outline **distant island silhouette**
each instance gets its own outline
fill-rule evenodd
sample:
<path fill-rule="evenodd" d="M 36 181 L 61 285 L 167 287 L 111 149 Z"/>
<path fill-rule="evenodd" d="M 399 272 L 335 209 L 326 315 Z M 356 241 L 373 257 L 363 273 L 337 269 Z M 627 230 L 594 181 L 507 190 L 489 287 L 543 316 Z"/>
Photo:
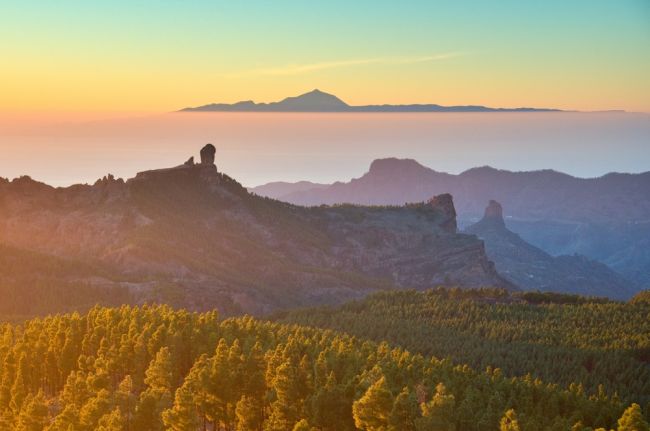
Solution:
<path fill-rule="evenodd" d="M 194 107 L 183 108 L 180 112 L 563 112 L 557 109 L 522 107 L 514 108 L 495 108 L 478 105 L 448 106 L 443 106 L 435 104 L 381 105 L 367 105 L 355 106 L 349 105 L 336 96 L 314 89 L 313 91 L 294 97 L 288 97 L 279 102 L 263 103 L 256 103 L 250 100 L 237 102 L 233 104 L 215 103 Z"/>

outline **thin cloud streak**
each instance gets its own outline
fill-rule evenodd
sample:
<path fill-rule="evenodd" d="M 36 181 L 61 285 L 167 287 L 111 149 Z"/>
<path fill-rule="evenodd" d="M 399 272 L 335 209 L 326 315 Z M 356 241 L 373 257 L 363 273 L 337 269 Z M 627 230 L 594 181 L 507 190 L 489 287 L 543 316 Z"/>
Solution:
<path fill-rule="evenodd" d="M 413 57 L 384 57 L 335 61 L 305 64 L 289 65 L 281 67 L 271 68 L 256 69 L 234 74 L 230 74 L 230 76 L 252 75 L 273 75 L 277 76 L 284 75 L 296 75 L 330 69 L 349 67 L 360 65 L 377 64 L 397 65 L 402 64 L 412 64 L 428 62 L 439 61 L 461 56 L 463 53 L 445 53 L 443 54 Z"/>

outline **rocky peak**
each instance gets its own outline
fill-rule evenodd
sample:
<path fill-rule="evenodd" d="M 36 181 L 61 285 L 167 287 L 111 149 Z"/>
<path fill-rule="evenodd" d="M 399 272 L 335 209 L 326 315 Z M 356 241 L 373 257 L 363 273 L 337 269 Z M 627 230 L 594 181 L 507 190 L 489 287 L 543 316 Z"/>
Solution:
<path fill-rule="evenodd" d="M 212 144 L 209 143 L 203 147 L 200 151 L 201 164 L 206 165 L 214 165 L 214 164 L 216 149 Z"/>
<path fill-rule="evenodd" d="M 482 218 L 481 223 L 485 224 L 489 224 L 497 227 L 501 227 L 505 228 L 505 225 L 503 217 L 503 212 L 502 207 L 500 203 L 494 200 L 490 200 L 488 205 L 485 210 L 483 220 Z"/>
<path fill-rule="evenodd" d="M 446 193 L 432 197 L 428 202 L 428 205 L 440 213 L 443 218 L 440 226 L 449 232 L 454 233 L 457 231 L 456 213 L 453 202 L 453 198 L 451 194 Z"/>
<path fill-rule="evenodd" d="M 121 178 L 117 178 L 117 179 L 110 173 L 105 176 L 97 180 L 94 184 L 94 186 L 104 186 L 112 184 L 124 184 L 124 180 Z"/>
<path fill-rule="evenodd" d="M 392 176 L 390 177 L 424 171 L 429 171 L 429 169 L 423 166 L 416 161 L 411 159 L 385 158 L 383 159 L 375 159 L 371 164 L 368 174 L 378 176 Z"/>

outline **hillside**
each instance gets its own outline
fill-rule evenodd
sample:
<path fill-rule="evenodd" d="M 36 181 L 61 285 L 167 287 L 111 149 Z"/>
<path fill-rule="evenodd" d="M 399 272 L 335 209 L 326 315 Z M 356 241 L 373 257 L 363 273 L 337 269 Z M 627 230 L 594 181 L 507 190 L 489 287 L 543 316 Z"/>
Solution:
<path fill-rule="evenodd" d="M 513 283 L 525 290 L 551 291 L 575 294 L 586 296 L 598 296 L 616 299 L 629 299 L 640 288 L 603 264 L 579 255 L 566 255 L 554 257 L 525 241 L 518 235 L 508 229 L 505 224 L 501 205 L 495 201 L 490 201 L 483 218 L 477 223 L 467 227 L 464 232 L 474 234 L 484 241 L 488 257 L 493 261 L 498 272 Z"/>
<path fill-rule="evenodd" d="M 563 295 L 526 292 L 512 295 L 496 290 L 469 291 L 439 289 L 425 292 L 412 291 L 379 293 L 365 299 L 336 308 L 324 307 L 293 311 L 277 316 L 279 322 L 330 329 L 379 342 L 385 341 L 415 353 L 451 359 L 453 364 L 468 364 L 475 369 L 499 368 L 505 376 L 529 376 L 530 381 L 537 378 L 564 386 L 574 383 L 579 384 L 586 393 L 596 395 L 603 391 L 611 395 L 615 393 L 624 400 L 637 402 L 645 406 L 650 400 L 650 309 L 648 302 L 620 303 Z"/>
<path fill-rule="evenodd" d="M 457 233 L 454 207 L 450 195 L 437 196 L 419 204 L 399 207 L 336 206 L 308 209 L 253 195 L 234 180 L 216 169 L 213 154 L 203 149 L 201 163 L 188 162 L 174 168 L 142 172 L 127 181 L 108 176 L 91 185 L 79 185 L 57 189 L 24 177 L 0 183 L 0 243 L 109 270 L 134 297 L 136 302 L 159 301 L 200 310 L 217 306 L 226 313 L 262 313 L 286 307 L 333 303 L 361 297 L 374 290 L 390 288 L 428 288 L 441 284 L 471 287 L 486 286 L 513 287 L 499 276 L 486 256 L 482 242 L 472 236 Z"/>
<path fill-rule="evenodd" d="M 98 303 L 115 306 L 135 301 L 134 293 L 130 292 L 125 279 L 105 266 L 95 265 L 0 244 L 0 314 L 3 318 L 40 315 L 53 311 L 75 311 L 86 310 Z"/>
<path fill-rule="evenodd" d="M 615 427 L 619 416 L 645 423 L 638 405 L 627 405 L 602 393 L 597 397 L 588 397 L 575 384 L 568 390 L 528 378 L 508 379 L 498 370 L 479 372 L 443 361 L 330 331 L 253 320 L 249 317 L 221 320 L 216 312 L 199 314 L 162 307 L 122 308 L 94 308 L 87 315 L 69 314 L 28 321 L 22 326 L 3 325 L 0 398 L 1 427 L 13 430 L 141 430 L 274 430 L 283 431 L 316 429 L 329 430 L 496 430 L 503 422 L 522 430 L 569 429 L 579 422 L 581 427 Z"/>
<path fill-rule="evenodd" d="M 348 182 L 337 182 L 325 188 L 301 190 L 275 188 L 269 196 L 299 205 L 350 203 L 366 205 L 401 205 L 407 202 L 418 202 L 429 196 L 441 193 L 449 193 L 453 195 L 460 226 L 467 226 L 481 219 L 485 200 L 494 199 L 508 208 L 507 226 L 525 240 L 552 255 L 581 254 L 606 264 L 627 278 L 643 286 L 650 286 L 650 246 L 650 172 L 635 174 L 612 173 L 596 178 L 578 178 L 551 170 L 524 172 L 513 172 L 486 167 L 474 168 L 457 175 L 434 171 L 410 159 L 387 158 L 373 161 L 368 172 Z M 266 191 L 263 187 L 251 190 L 262 194 Z"/>

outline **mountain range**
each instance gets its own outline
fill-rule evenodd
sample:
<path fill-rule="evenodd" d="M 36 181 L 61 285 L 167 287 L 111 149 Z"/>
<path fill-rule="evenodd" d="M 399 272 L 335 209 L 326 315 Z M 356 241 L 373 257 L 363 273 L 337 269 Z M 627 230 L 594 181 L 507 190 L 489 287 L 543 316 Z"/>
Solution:
<path fill-rule="evenodd" d="M 30 305 L 29 297 L 51 297 L 56 290 L 66 295 L 78 289 L 101 289 L 105 292 L 115 292 L 135 303 L 160 302 L 202 310 L 218 307 L 223 313 L 262 313 L 295 306 L 337 303 L 362 296 L 379 289 L 404 288 L 424 289 L 440 285 L 471 287 L 491 286 L 517 288 L 499 275 L 485 254 L 483 243 L 474 236 L 457 232 L 456 215 L 451 196 L 445 193 L 405 206 L 371 207 L 346 205 L 306 208 L 251 194 L 235 180 L 215 169 L 213 148 L 210 144 L 201 151 L 201 163 L 192 160 L 172 168 L 145 171 L 126 181 L 109 175 L 92 184 L 55 188 L 26 177 L 0 180 L 0 244 L 10 249 L 8 265 L 0 265 L 0 288 L 20 298 L 13 303 Z M 43 274 L 43 282 L 33 286 L 24 274 Z M 18 261 L 23 270 L 17 275 L 12 269 Z M 43 260 L 52 263 L 44 269 L 36 264 Z M 29 313 L 25 308 L 5 312 Z M 93 303 L 87 298 L 78 299 L 83 303 Z"/>
<path fill-rule="evenodd" d="M 457 175 L 435 171 L 411 159 L 386 158 L 373 161 L 367 173 L 349 181 L 311 187 L 307 184 L 251 188 L 251 191 L 298 205 L 311 206 L 324 204 L 351 203 L 363 205 L 401 205 L 407 202 L 416 202 L 438 193 L 449 193 L 453 195 L 460 227 L 476 223 L 483 216 L 484 202 L 491 199 L 498 201 L 508 209 L 507 226 L 526 241 L 552 255 L 565 255 L 580 254 L 604 263 L 628 279 L 643 286 L 650 286 L 650 172 L 635 174 L 612 173 L 596 178 L 578 178 L 551 170 L 524 172 L 514 172 L 486 167 L 473 168 Z"/>
<path fill-rule="evenodd" d="M 250 100 L 237 102 L 232 104 L 220 103 L 213 103 L 196 107 L 181 108 L 181 112 L 209 112 L 213 111 L 236 112 L 538 112 L 561 111 L 557 109 L 520 107 L 516 108 L 494 108 L 478 105 L 450 106 L 443 106 L 435 104 L 417 104 L 395 105 L 386 104 L 378 105 L 361 105 L 357 106 L 349 105 L 336 96 L 315 89 L 307 93 L 293 97 L 288 97 L 278 102 L 264 103 L 257 103 Z"/>

